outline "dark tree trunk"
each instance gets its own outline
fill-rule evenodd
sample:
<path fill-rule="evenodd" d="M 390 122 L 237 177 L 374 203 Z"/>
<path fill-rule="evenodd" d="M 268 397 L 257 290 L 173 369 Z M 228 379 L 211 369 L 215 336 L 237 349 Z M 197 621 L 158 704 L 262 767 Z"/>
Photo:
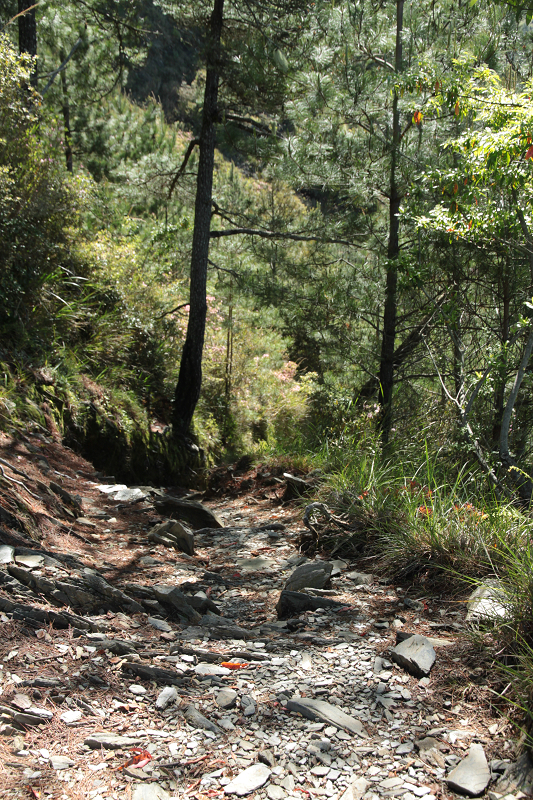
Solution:
<path fill-rule="evenodd" d="M 506 264 L 505 271 L 502 277 L 503 303 L 502 326 L 500 373 L 495 383 L 494 394 L 494 412 L 492 436 L 493 444 L 494 448 L 498 447 L 501 436 L 502 426 L 502 422 L 504 411 L 504 395 L 507 376 L 507 354 L 506 347 L 510 334 L 510 303 L 511 297 L 508 264 Z"/>
<path fill-rule="evenodd" d="M 387 253 L 387 269 L 380 364 L 378 400 L 382 409 L 380 422 L 382 447 L 386 449 L 389 441 L 392 423 L 392 399 L 394 384 L 394 360 L 397 314 L 397 292 L 399 245 L 399 214 L 401 198 L 397 180 L 398 161 L 401 135 L 400 122 L 400 114 L 398 106 L 398 94 L 395 89 L 393 97 L 392 142 L 391 151 L 389 204 L 389 235 Z M 404 0 L 397 0 L 395 60 L 395 73 L 402 72 L 402 37 Z"/>
<path fill-rule="evenodd" d="M 202 361 L 207 307 L 206 298 L 206 289 L 212 202 L 212 191 L 216 129 L 221 40 L 224 0 L 215 0 L 211 17 L 207 49 L 207 65 L 201 133 L 199 140 L 199 154 L 190 278 L 190 310 L 186 337 L 181 359 L 179 375 L 174 397 L 173 428 L 174 435 L 178 438 L 187 435 L 200 394 L 202 381 Z"/>
<path fill-rule="evenodd" d="M 29 11 L 25 10 L 35 4 L 35 0 L 18 0 L 18 19 L 19 53 L 27 53 L 34 57 L 37 55 L 37 37 L 36 14 L 36 9 L 34 8 Z M 37 66 L 36 63 L 32 71 L 30 81 L 32 86 L 37 87 Z"/>
<path fill-rule="evenodd" d="M 70 117 L 70 111 L 68 91 L 67 81 L 64 69 L 61 73 L 62 95 L 62 109 L 64 124 L 65 146 L 65 153 L 67 170 L 72 173 L 73 169 L 72 135 L 71 136 Z M 65 62 L 65 55 L 62 49 L 60 55 L 61 62 Z"/>

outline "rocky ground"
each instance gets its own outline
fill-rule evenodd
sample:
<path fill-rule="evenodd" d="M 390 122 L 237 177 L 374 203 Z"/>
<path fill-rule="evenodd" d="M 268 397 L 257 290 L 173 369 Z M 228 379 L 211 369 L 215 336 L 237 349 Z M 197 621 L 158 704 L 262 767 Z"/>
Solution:
<path fill-rule="evenodd" d="M 529 796 L 529 761 L 519 762 L 519 778 L 499 778 L 518 757 L 508 721 L 491 702 L 494 678 L 489 663 L 464 628 L 464 603 L 443 593 L 430 595 L 419 585 L 398 586 L 361 571 L 363 565 L 300 555 L 303 505 L 291 499 L 295 486 L 267 469 L 220 470 L 210 501 L 184 491 L 117 486 L 112 476 L 97 475 L 87 463 L 38 429 L 24 436 L 0 436 L 0 795 L 12 798 L 132 798 L 138 800 L 242 796 L 273 800 L 312 798 L 355 800 L 452 798 L 457 790 L 472 796 L 488 793 L 491 799 Z"/>

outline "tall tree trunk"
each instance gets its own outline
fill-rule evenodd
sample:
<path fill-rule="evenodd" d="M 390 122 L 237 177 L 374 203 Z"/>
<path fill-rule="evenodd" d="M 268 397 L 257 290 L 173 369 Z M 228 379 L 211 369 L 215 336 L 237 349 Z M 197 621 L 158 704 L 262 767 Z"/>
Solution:
<path fill-rule="evenodd" d="M 27 53 L 34 57 L 37 55 L 37 37 L 36 14 L 36 9 L 26 10 L 35 4 L 35 0 L 18 0 L 18 21 L 19 53 Z M 37 66 L 35 61 L 31 75 L 30 82 L 32 86 L 37 87 Z"/>
<path fill-rule="evenodd" d="M 224 0 L 214 0 L 214 6 L 210 21 L 207 49 L 207 67 L 201 132 L 199 140 L 199 154 L 190 276 L 190 310 L 186 337 L 181 359 L 179 375 L 174 397 L 173 428 L 174 435 L 178 438 L 187 435 L 200 394 L 202 381 L 202 359 L 207 308 L 206 297 L 206 288 L 212 204 L 212 192 L 218 99 L 221 36 L 223 25 L 223 10 Z"/>
<path fill-rule="evenodd" d="M 398 91 L 394 90 L 393 99 L 392 140 L 390 172 L 389 207 L 389 235 L 387 253 L 388 262 L 387 267 L 385 297 L 379 378 L 380 383 L 378 399 L 382 409 L 381 416 L 381 438 L 383 450 L 387 449 L 392 425 L 392 399 L 394 384 L 394 356 L 397 316 L 397 292 L 399 245 L 399 214 L 401 198 L 397 181 L 397 173 L 401 133 Z M 396 0 L 396 25 L 395 72 L 399 74 L 402 70 L 402 40 L 404 0 Z"/>
<path fill-rule="evenodd" d="M 62 109 L 64 124 L 65 146 L 65 153 L 67 170 L 72 173 L 73 169 L 72 135 L 71 136 L 70 117 L 70 111 L 68 91 L 67 81 L 65 71 L 64 69 L 61 73 L 62 95 Z M 60 50 L 60 57 L 62 64 L 66 58 L 63 50 Z"/>
<path fill-rule="evenodd" d="M 493 447 L 498 447 L 501 435 L 503 414 L 504 414 L 504 396 L 507 374 L 507 344 L 510 334 L 510 302 L 511 298 L 509 274 L 509 260 L 508 258 L 502 278 L 503 302 L 501 336 L 501 354 L 500 373 L 495 381 L 494 394 L 494 404 L 492 438 L 493 443 Z"/>

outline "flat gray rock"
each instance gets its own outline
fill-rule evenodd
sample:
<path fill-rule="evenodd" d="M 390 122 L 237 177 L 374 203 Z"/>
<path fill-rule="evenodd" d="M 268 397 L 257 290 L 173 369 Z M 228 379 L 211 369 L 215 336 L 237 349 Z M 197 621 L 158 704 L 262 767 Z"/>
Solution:
<path fill-rule="evenodd" d="M 218 735 L 222 733 L 222 729 L 203 715 L 191 704 L 185 708 L 184 715 L 187 721 L 194 727 L 210 731 Z"/>
<path fill-rule="evenodd" d="M 133 786 L 132 796 L 132 800 L 170 800 L 170 796 L 166 790 L 156 783 L 147 784 L 139 783 Z"/>
<path fill-rule="evenodd" d="M 148 617 L 147 621 L 153 628 L 162 632 L 171 632 L 172 630 L 171 626 L 164 620 L 159 619 L 154 617 Z"/>
<path fill-rule="evenodd" d="M 354 734 L 364 737 L 369 736 L 360 721 L 343 712 L 335 706 L 325 701 L 298 697 L 294 697 L 288 701 L 286 706 L 288 710 L 299 713 L 303 716 L 309 719 L 330 723 L 338 728 L 346 730 Z"/>
<path fill-rule="evenodd" d="M 215 697 L 216 702 L 219 707 L 223 709 L 228 710 L 234 707 L 236 703 L 237 697 L 237 691 L 230 689 L 222 689 Z"/>
<path fill-rule="evenodd" d="M 166 585 L 154 585 L 153 590 L 154 594 L 158 601 L 171 606 L 184 618 L 189 622 L 196 623 L 200 622 L 201 618 L 200 614 L 189 604 L 188 599 L 176 586 Z"/>
<path fill-rule="evenodd" d="M 93 733 L 84 740 L 84 745 L 96 750 L 102 748 L 108 750 L 125 749 L 139 745 L 140 739 L 120 735 L 113 733 Z"/>
<path fill-rule="evenodd" d="M 110 495 L 114 500 L 122 502 L 138 502 L 147 498 L 148 494 L 144 491 L 138 488 L 127 488 L 125 489 L 121 489 L 115 492 Z"/>
<path fill-rule="evenodd" d="M 192 526 L 195 531 L 204 528 L 209 528 L 216 529 L 224 527 L 223 523 L 217 515 L 205 506 L 198 502 L 189 500 L 183 500 L 179 498 L 168 495 L 155 501 L 154 505 L 157 511 L 166 516 L 183 520 Z"/>
<path fill-rule="evenodd" d="M 224 788 L 225 794 L 235 794 L 239 796 L 243 796 L 257 790 L 267 782 L 271 775 L 271 771 L 266 765 L 259 763 L 252 766 L 246 769 L 242 772 L 228 784 Z"/>
<path fill-rule="evenodd" d="M 53 769 L 57 771 L 67 769 L 75 764 L 73 760 L 65 756 L 50 756 L 50 763 Z"/>
<path fill-rule="evenodd" d="M 44 563 L 44 557 L 41 555 L 15 555 L 15 562 L 20 565 L 24 566 L 30 569 L 41 567 Z"/>
<path fill-rule="evenodd" d="M 475 743 L 470 746 L 469 755 L 458 764 L 449 774 L 446 779 L 449 788 L 460 793 L 473 797 L 480 796 L 488 785 L 491 779 L 491 773 L 484 752 L 483 747 L 479 744 Z"/>
<path fill-rule="evenodd" d="M 231 674 L 231 670 L 226 667 L 220 666 L 214 663 L 203 663 L 201 662 L 194 667 L 194 671 L 197 675 L 204 676 L 227 676 Z"/>
<path fill-rule="evenodd" d="M 324 588 L 330 579 L 333 568 L 333 564 L 325 561 L 313 561 L 298 566 L 291 574 L 285 582 L 284 589 L 290 591 L 298 591 L 304 588 L 313 588 L 320 589 Z"/>
<path fill-rule="evenodd" d="M 411 674 L 420 678 L 428 676 L 436 658 L 435 650 L 426 637 L 416 634 L 401 642 L 392 650 L 390 656 L 392 660 Z"/>

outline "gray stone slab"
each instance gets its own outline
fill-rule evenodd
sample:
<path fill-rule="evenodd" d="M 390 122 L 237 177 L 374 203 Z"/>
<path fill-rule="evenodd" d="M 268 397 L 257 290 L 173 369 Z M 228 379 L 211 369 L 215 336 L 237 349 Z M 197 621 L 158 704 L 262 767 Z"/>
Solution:
<path fill-rule="evenodd" d="M 446 779 L 449 788 L 460 793 L 473 797 L 479 796 L 484 792 L 490 781 L 491 777 L 491 773 L 484 752 L 483 748 L 479 743 L 475 743 L 470 746 L 469 755 L 458 764 L 449 774 Z"/>
<path fill-rule="evenodd" d="M 231 674 L 231 670 L 226 667 L 223 667 L 213 663 L 199 663 L 194 667 L 194 671 L 197 675 L 202 676 L 227 676 Z"/>
<path fill-rule="evenodd" d="M 155 596 L 159 602 L 172 606 L 178 613 L 178 614 L 189 622 L 196 623 L 200 622 L 201 616 L 189 603 L 187 597 L 180 591 L 178 587 L 169 585 L 154 585 L 153 590 Z"/>
<path fill-rule="evenodd" d="M 217 694 L 215 698 L 217 705 L 221 708 L 227 710 L 232 708 L 235 706 L 237 698 L 237 693 L 235 690 L 229 689 L 224 689 Z"/>
<path fill-rule="evenodd" d="M 202 714 L 191 704 L 185 708 L 184 715 L 187 721 L 194 727 L 210 731 L 218 735 L 222 734 L 222 729 L 212 722 Z"/>
<path fill-rule="evenodd" d="M 57 771 L 67 769 L 74 766 L 75 762 L 71 759 L 65 756 L 50 756 L 50 763 L 53 769 Z"/>
<path fill-rule="evenodd" d="M 223 523 L 217 515 L 207 507 L 196 501 L 184 500 L 168 495 L 153 502 L 158 512 L 166 516 L 183 520 L 192 526 L 195 531 L 204 528 L 218 529 L 224 527 Z"/>
<path fill-rule="evenodd" d="M 30 569 L 41 567 L 44 563 L 44 557 L 41 555 L 15 555 L 15 562 L 19 565 L 21 565 Z"/>
<path fill-rule="evenodd" d="M 228 784 L 224 788 L 225 794 L 235 794 L 238 796 L 243 796 L 255 791 L 265 784 L 270 779 L 271 771 L 265 764 L 259 763 L 246 769 L 242 772 Z"/>
<path fill-rule="evenodd" d="M 392 650 L 390 656 L 393 661 L 405 669 L 411 674 L 420 678 L 428 676 L 436 658 L 435 650 L 426 637 L 416 634 L 401 642 Z"/>
<path fill-rule="evenodd" d="M 84 745 L 96 750 L 102 748 L 108 750 L 126 749 L 137 746 L 140 742 L 140 738 L 134 738 L 112 733 L 97 732 L 90 735 L 84 740 Z"/>
<path fill-rule="evenodd" d="M 324 588 L 330 579 L 333 568 L 333 564 L 325 561 L 314 561 L 303 564 L 295 569 L 287 579 L 283 588 L 288 591 L 298 591 L 305 588 L 313 588 L 320 589 Z"/>
<path fill-rule="evenodd" d="M 343 712 L 335 706 L 325 701 L 298 697 L 294 697 L 287 701 L 287 709 L 291 711 L 296 712 L 309 719 L 323 721 L 362 737 L 369 736 L 360 721 L 349 715 Z"/>

